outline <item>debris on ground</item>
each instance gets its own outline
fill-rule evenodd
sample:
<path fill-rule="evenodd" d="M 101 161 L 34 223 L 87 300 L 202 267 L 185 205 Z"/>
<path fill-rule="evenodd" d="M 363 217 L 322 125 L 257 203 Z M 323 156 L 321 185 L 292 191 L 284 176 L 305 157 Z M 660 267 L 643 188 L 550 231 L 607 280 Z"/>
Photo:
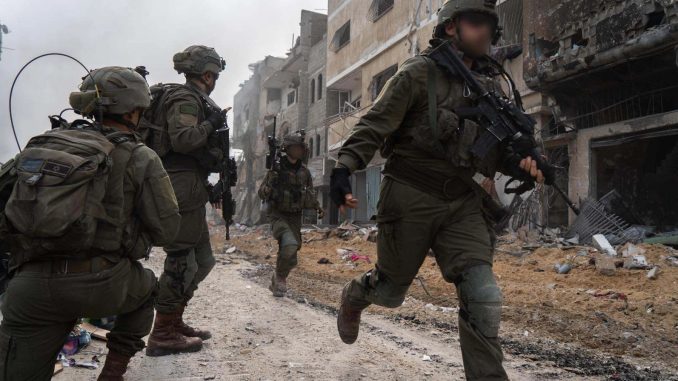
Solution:
<path fill-rule="evenodd" d="M 649 270 L 647 274 L 647 278 L 652 280 L 656 280 L 658 276 L 659 271 L 659 267 L 657 266 L 656 266 Z"/>
<path fill-rule="evenodd" d="M 103 328 L 98 327 L 88 322 L 83 322 L 85 323 L 80 324 L 80 327 L 90 333 L 92 337 L 100 340 L 107 341 L 107 335 L 110 331 Z"/>
<path fill-rule="evenodd" d="M 562 230 L 546 228 L 533 229 L 523 228 L 498 236 L 494 269 L 506 301 L 502 309 L 504 333 L 523 335 L 526 326 L 530 329 L 529 338 L 544 338 L 616 355 L 630 355 L 638 359 L 673 361 L 678 354 L 678 298 L 675 294 L 675 286 L 678 282 L 678 251 L 667 246 L 626 241 L 615 244 L 606 238 L 615 254 L 598 249 L 574 236 L 565 238 Z M 365 234 L 377 230 L 375 226 L 351 224 L 348 230 L 340 230 L 336 227 L 305 227 L 303 238 L 306 243 L 299 254 L 299 264 L 289 283 L 307 298 L 333 306 L 345 283 L 372 268 L 366 259 L 376 262 L 376 245 L 365 238 Z M 435 257 L 427 256 L 401 308 L 393 310 L 370 306 L 373 312 L 416 324 L 429 321 L 435 326 L 447 327 L 454 322 L 458 306 L 454 285 L 443 279 Z M 252 254 L 255 261 L 274 265 L 276 257 L 266 259 L 269 247 L 276 246 L 271 236 L 262 241 L 255 241 L 256 232 L 247 237 L 234 241 L 240 252 Z M 635 258 L 637 264 L 647 263 L 645 269 L 623 267 L 625 259 L 643 255 L 646 261 Z M 322 264 L 321 258 L 327 258 L 336 264 Z M 622 332 L 632 332 L 633 338 L 623 337 Z"/>
<path fill-rule="evenodd" d="M 611 276 L 615 275 L 616 271 L 616 265 L 614 257 L 608 255 L 600 254 L 595 257 L 595 263 L 596 269 L 600 275 Z"/>
<path fill-rule="evenodd" d="M 65 355 L 71 355 L 75 354 L 88 345 L 91 341 L 91 336 L 89 332 L 81 327 L 80 325 L 76 325 L 73 329 L 69 334 L 60 352 Z"/>
<path fill-rule="evenodd" d="M 614 257 L 618 256 L 616 251 L 609 242 L 603 234 L 597 234 L 592 237 L 592 242 L 593 246 L 601 252 L 610 256 Z"/>
<path fill-rule="evenodd" d="M 629 256 L 624 259 L 623 267 L 626 269 L 646 269 L 650 266 L 648 266 L 647 258 L 643 255 L 632 255 L 634 256 Z"/>

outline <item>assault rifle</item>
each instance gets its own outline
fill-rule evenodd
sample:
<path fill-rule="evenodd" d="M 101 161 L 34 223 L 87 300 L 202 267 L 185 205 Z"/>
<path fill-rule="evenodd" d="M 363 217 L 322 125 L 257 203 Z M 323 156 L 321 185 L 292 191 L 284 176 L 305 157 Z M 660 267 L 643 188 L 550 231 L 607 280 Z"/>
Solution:
<path fill-rule="evenodd" d="M 576 206 L 555 183 L 556 173 L 556 168 L 546 161 L 537 148 L 534 138 L 534 128 L 536 121 L 503 95 L 485 89 L 462 60 L 459 52 L 455 49 L 450 41 L 445 41 L 433 49 L 428 55 L 433 60 L 450 74 L 461 78 L 471 92 L 477 96 L 477 106 L 472 108 L 461 108 L 455 111 L 461 119 L 467 118 L 477 121 L 484 131 L 471 148 L 471 152 L 476 158 L 483 159 L 498 144 L 509 139 L 514 150 L 523 158 L 530 157 L 537 162 L 538 169 L 542 171 L 546 184 L 552 186 L 566 201 L 573 210 L 578 213 Z M 506 193 L 523 193 L 534 188 L 534 179 L 525 174 L 510 180 L 505 189 Z M 520 180 L 524 183 L 516 188 L 509 188 L 509 184 L 516 180 Z"/>
<path fill-rule="evenodd" d="M 266 116 L 265 119 L 273 119 L 273 129 L 272 134 L 267 137 L 268 143 L 269 151 L 266 156 L 266 169 L 272 170 L 277 173 L 280 169 L 280 148 L 276 138 L 276 130 L 277 116 L 273 115 L 274 116 Z"/>
<path fill-rule="evenodd" d="M 237 167 L 235 158 L 230 156 L 230 128 L 228 124 L 226 115 L 230 109 L 221 110 L 210 102 L 204 102 L 208 113 L 218 112 L 222 114 L 224 122 L 222 126 L 214 132 L 217 134 L 223 155 L 222 163 L 219 167 L 219 181 L 212 191 L 214 195 L 220 196 L 221 201 L 222 217 L 224 219 L 226 228 L 226 239 L 230 240 L 230 226 L 233 222 L 233 217 L 235 213 L 236 204 L 231 189 L 237 182 Z"/>

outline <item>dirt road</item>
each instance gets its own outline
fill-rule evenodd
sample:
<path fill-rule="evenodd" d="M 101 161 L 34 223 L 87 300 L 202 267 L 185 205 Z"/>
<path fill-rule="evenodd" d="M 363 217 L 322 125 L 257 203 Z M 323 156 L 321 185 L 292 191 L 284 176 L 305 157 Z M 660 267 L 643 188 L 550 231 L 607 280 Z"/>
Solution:
<path fill-rule="evenodd" d="M 188 311 L 188 321 L 212 330 L 214 336 L 199 353 L 153 358 L 139 355 L 132 360 L 126 380 L 365 380 L 463 380 L 463 369 L 456 334 L 426 326 L 408 326 L 376 314 L 366 316 L 359 341 L 354 346 L 344 345 L 337 336 L 332 308 L 309 304 L 299 295 L 281 299 L 273 298 L 265 286 L 271 271 L 269 266 L 250 263 L 247 255 L 236 253 L 230 255 L 218 254 L 218 263 L 213 272 L 198 292 Z M 506 366 L 512 380 L 540 380 L 555 379 L 578 380 L 595 380 L 603 378 L 584 378 L 562 369 L 558 369 L 548 362 L 536 362 L 509 355 Z M 53 379 L 58 380 L 94 380 L 99 370 L 67 368 Z M 105 351 L 103 342 L 94 342 L 80 356 L 86 358 Z M 161 267 L 162 253 L 156 251 L 147 265 L 157 272 Z"/>

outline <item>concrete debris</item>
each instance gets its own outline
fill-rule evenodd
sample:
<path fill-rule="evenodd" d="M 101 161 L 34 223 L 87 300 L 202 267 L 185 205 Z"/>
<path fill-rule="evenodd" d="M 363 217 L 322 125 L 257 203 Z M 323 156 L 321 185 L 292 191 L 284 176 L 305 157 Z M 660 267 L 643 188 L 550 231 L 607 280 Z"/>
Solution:
<path fill-rule="evenodd" d="M 669 256 L 665 258 L 666 260 L 671 266 L 678 267 L 678 256 Z"/>
<path fill-rule="evenodd" d="M 427 355 L 423 355 L 421 359 L 422 359 L 422 361 L 428 362 L 432 361 L 431 357 Z"/>
<path fill-rule="evenodd" d="M 615 275 L 616 271 L 615 258 L 608 255 L 602 254 L 598 254 L 595 259 L 596 270 L 602 275 L 611 276 Z"/>
<path fill-rule="evenodd" d="M 624 257 L 635 256 L 644 255 L 647 251 L 641 247 L 638 246 L 631 243 L 628 243 L 622 247 L 621 252 L 622 256 Z"/>
<path fill-rule="evenodd" d="M 658 266 L 654 266 L 651 270 L 649 270 L 647 274 L 647 278 L 651 280 L 656 280 L 658 277 L 659 272 L 659 268 Z"/>
<path fill-rule="evenodd" d="M 227 254 L 231 254 L 235 252 L 237 248 L 234 246 L 232 246 L 226 250 L 225 253 Z"/>
<path fill-rule="evenodd" d="M 626 269 L 647 269 L 648 265 L 647 258 L 643 255 L 635 255 L 633 256 L 625 257 L 623 267 Z"/>
<path fill-rule="evenodd" d="M 609 256 L 615 257 L 618 255 L 616 251 L 605 237 L 605 236 L 601 234 L 597 234 L 592 237 L 592 242 L 593 246 L 601 252 Z"/>

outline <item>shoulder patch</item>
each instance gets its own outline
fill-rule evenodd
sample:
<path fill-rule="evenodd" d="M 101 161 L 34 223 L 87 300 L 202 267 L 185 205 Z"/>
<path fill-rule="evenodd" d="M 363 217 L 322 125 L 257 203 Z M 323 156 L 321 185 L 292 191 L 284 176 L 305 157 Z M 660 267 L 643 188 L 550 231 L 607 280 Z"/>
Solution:
<path fill-rule="evenodd" d="M 179 112 L 182 114 L 187 114 L 195 116 L 199 115 L 198 114 L 198 109 L 197 105 L 192 104 L 188 103 L 184 103 L 186 104 L 181 104 L 179 108 Z"/>

